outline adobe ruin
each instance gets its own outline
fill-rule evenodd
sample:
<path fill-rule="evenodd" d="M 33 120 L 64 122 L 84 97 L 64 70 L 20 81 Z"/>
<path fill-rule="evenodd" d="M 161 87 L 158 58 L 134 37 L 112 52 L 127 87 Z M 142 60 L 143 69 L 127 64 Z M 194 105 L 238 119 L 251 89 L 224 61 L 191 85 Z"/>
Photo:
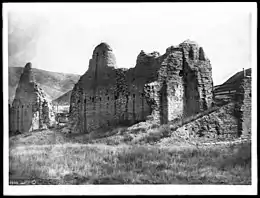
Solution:
<path fill-rule="evenodd" d="M 19 132 L 20 133 L 32 131 L 39 129 L 45 129 L 55 124 L 55 117 L 51 103 L 47 98 L 44 92 L 35 81 L 32 71 L 32 63 L 27 63 L 24 68 L 23 72 L 20 77 L 19 83 L 16 92 L 15 97 L 13 101 L 12 106 L 9 106 L 9 130 L 11 133 L 15 133 Z"/>
<path fill-rule="evenodd" d="M 126 69 L 118 68 L 116 64 L 116 59 L 111 47 L 105 43 L 99 44 L 94 50 L 92 57 L 89 62 L 89 67 L 86 72 L 75 85 L 72 91 L 70 103 L 70 114 L 71 132 L 87 133 L 99 128 L 103 128 L 123 123 L 127 123 L 131 124 L 149 119 L 159 123 L 164 124 L 177 118 L 184 118 L 208 109 L 212 106 L 213 92 L 212 67 L 209 60 L 205 55 L 203 48 L 194 42 L 187 40 L 177 46 L 172 46 L 166 49 L 165 54 L 161 55 L 158 52 L 148 53 L 141 51 L 137 58 L 136 65 L 134 68 Z"/>

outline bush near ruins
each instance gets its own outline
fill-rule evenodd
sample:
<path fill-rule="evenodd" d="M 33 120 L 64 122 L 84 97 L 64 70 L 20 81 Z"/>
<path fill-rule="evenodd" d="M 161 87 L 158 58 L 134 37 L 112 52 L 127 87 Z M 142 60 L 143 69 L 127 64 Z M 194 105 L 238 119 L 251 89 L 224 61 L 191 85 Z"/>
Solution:
<path fill-rule="evenodd" d="M 146 143 L 153 143 L 158 141 L 162 139 L 162 138 L 166 138 L 171 136 L 172 132 L 172 131 L 169 126 L 170 125 L 163 125 L 158 128 L 154 128 L 149 130 L 147 133 L 140 141 L 144 141 Z"/>

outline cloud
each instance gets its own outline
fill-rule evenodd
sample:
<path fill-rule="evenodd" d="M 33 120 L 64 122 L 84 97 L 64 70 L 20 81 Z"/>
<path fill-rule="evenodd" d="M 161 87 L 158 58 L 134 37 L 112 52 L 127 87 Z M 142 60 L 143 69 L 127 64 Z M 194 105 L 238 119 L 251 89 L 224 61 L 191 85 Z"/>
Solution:
<path fill-rule="evenodd" d="M 28 62 L 33 59 L 36 55 L 36 51 L 37 43 L 47 24 L 47 19 L 34 14 L 22 12 L 9 12 L 8 15 L 8 58 L 9 66 L 24 66 Z"/>

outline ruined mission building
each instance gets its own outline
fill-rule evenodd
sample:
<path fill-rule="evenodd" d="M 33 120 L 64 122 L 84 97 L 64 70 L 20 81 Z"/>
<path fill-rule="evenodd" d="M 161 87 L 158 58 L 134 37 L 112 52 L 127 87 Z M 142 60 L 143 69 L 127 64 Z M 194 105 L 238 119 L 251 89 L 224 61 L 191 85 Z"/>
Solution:
<path fill-rule="evenodd" d="M 146 120 L 163 124 L 176 119 L 189 121 L 191 117 L 196 119 L 191 122 L 184 122 L 175 132 L 188 137 L 199 136 L 227 138 L 232 137 L 251 137 L 251 75 L 235 75 L 222 85 L 218 86 L 220 90 L 230 91 L 231 100 L 227 104 L 224 99 L 216 108 L 211 108 L 214 94 L 214 104 L 216 100 L 216 93 L 221 98 L 221 93 L 215 90 L 213 95 L 213 85 L 210 61 L 206 58 L 202 48 L 192 41 L 186 41 L 177 46 L 169 47 L 163 56 L 156 52 L 147 54 L 142 51 L 138 56 L 136 66 L 130 69 L 117 69 L 115 58 L 109 45 L 102 43 L 95 48 L 88 70 L 80 79 L 72 91 L 70 103 L 70 122 L 69 127 L 71 132 L 78 132 L 87 133 L 99 128 L 104 128 L 121 124 L 132 124 Z M 12 105 L 9 104 L 9 130 L 10 134 L 22 133 L 52 127 L 56 125 L 54 108 L 39 84 L 35 81 L 31 63 L 27 63 L 20 78 Z M 236 85 L 230 88 L 229 83 Z"/>
<path fill-rule="evenodd" d="M 166 123 L 177 118 L 184 118 L 208 109 L 212 106 L 213 94 L 212 67 L 209 60 L 205 55 L 203 49 L 194 42 L 188 40 L 176 46 L 172 46 L 166 49 L 165 54 L 161 55 L 158 52 L 148 53 L 141 51 L 137 58 L 136 67 L 128 69 L 117 68 L 116 63 L 116 59 L 111 48 L 108 44 L 104 43 L 99 44 L 94 50 L 92 57 L 89 62 L 89 67 L 86 72 L 75 85 L 72 91 L 70 103 L 70 114 L 71 132 L 78 132 L 87 133 L 96 129 L 123 123 L 127 123 L 131 124 L 149 119 L 162 124 Z"/>

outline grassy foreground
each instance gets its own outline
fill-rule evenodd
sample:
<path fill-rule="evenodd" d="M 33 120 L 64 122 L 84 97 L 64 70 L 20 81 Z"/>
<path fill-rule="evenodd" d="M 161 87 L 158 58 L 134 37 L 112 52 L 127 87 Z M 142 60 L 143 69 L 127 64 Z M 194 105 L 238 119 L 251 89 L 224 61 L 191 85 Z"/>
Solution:
<path fill-rule="evenodd" d="M 198 146 L 186 145 L 182 146 L 138 145 L 131 145 L 123 144 L 115 145 L 74 143 L 58 140 L 57 134 L 51 131 L 45 132 L 37 132 L 28 136 L 18 136 L 10 139 L 9 163 L 9 171 L 10 179 L 35 179 L 38 184 L 139 184 L 247 184 L 251 184 L 251 143 L 246 143 L 231 145 Z"/>

